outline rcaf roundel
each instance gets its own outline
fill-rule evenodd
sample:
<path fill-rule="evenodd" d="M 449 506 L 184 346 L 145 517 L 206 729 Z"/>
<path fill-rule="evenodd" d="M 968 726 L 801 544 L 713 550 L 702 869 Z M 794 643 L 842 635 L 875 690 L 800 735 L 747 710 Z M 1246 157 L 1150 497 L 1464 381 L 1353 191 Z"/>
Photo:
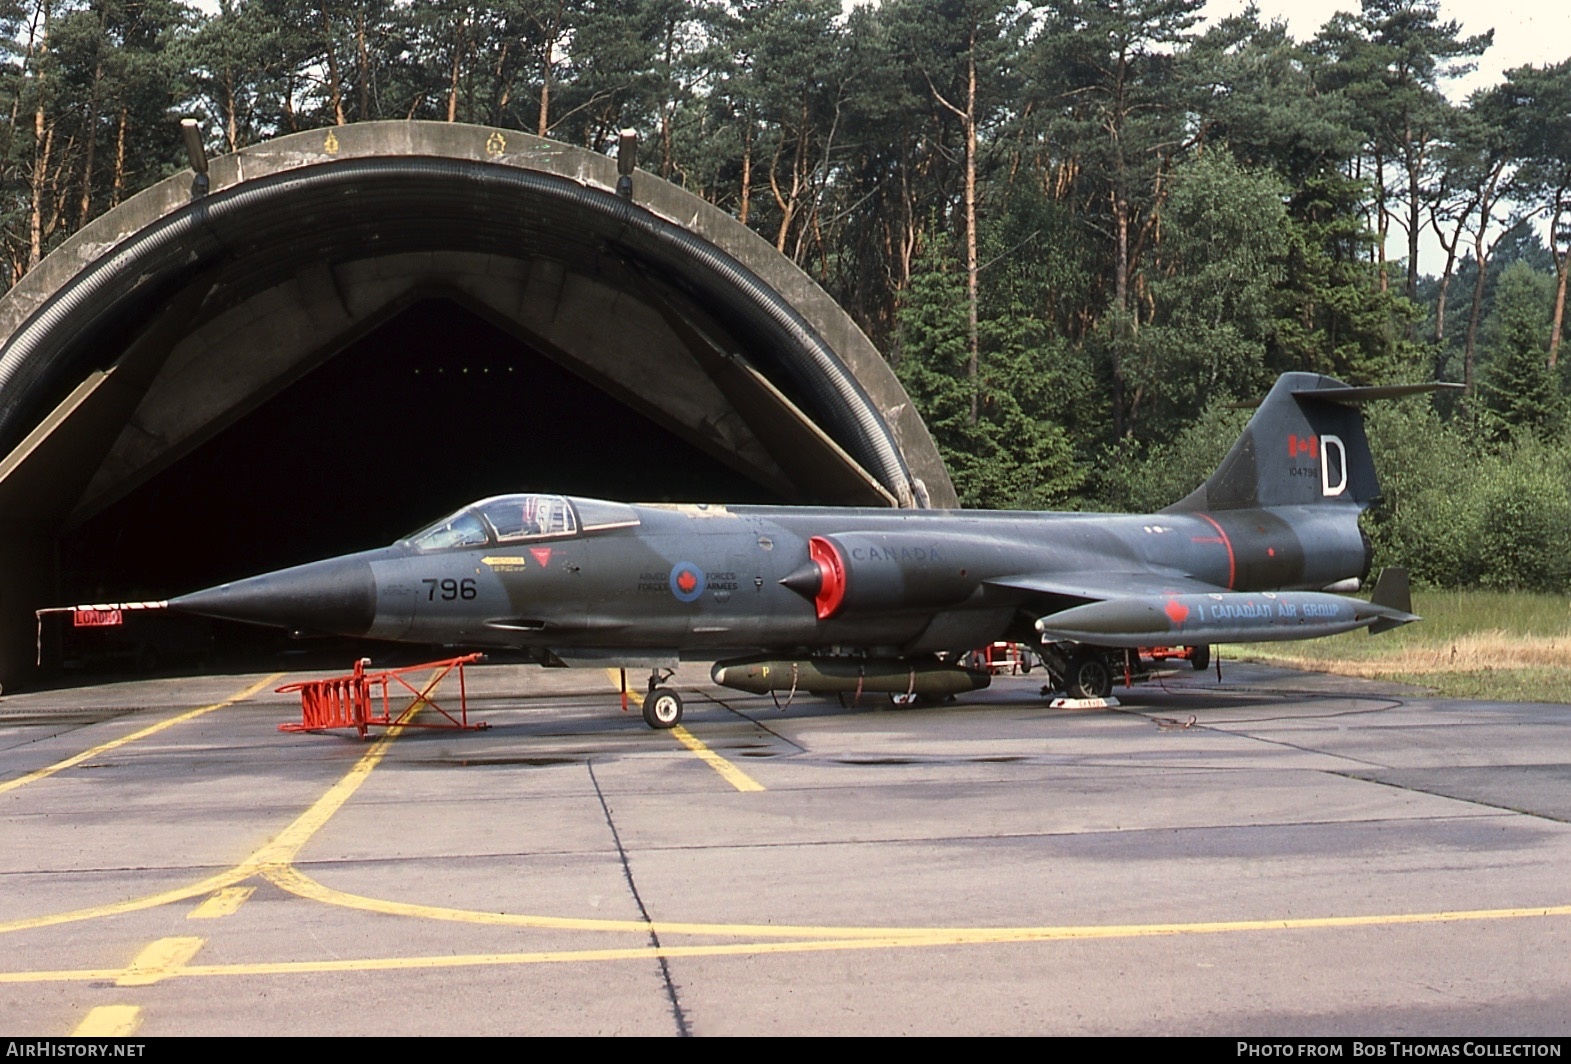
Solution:
<path fill-rule="evenodd" d="M 692 602 L 697 600 L 705 591 L 705 579 L 703 571 L 690 562 L 679 562 L 672 568 L 669 580 L 670 589 L 674 597 L 683 602 Z"/>

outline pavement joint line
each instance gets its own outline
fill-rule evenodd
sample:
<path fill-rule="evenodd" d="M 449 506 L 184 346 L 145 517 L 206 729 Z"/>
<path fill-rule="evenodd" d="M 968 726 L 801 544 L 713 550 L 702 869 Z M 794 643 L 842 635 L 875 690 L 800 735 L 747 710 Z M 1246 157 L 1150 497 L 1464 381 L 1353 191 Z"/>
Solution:
<path fill-rule="evenodd" d="M 154 941 L 141 951 L 115 981 L 115 985 L 123 987 L 149 986 L 177 974 L 205 943 L 204 939 L 196 937 L 171 937 Z"/>
<path fill-rule="evenodd" d="M 213 919 L 232 915 L 254 893 L 255 887 L 234 886 L 221 889 L 211 895 L 187 915 L 187 919 Z"/>
<path fill-rule="evenodd" d="M 57 763 L 0 784 L 0 794 L 52 775 L 119 747 L 155 734 L 175 725 L 201 716 L 244 700 L 259 692 L 281 677 L 284 673 L 275 673 L 225 700 L 191 710 L 143 728 L 114 740 L 103 743 Z"/>
<path fill-rule="evenodd" d="M 147 985 L 167 978 L 571 962 L 927 946 L 946 946 L 1410 925 L 1571 916 L 1571 905 L 1522 908 L 1194 923 L 995 928 L 876 928 L 664 923 L 545 917 L 446 909 L 362 897 L 334 890 L 300 873 L 292 863 L 305 843 L 343 806 L 387 753 L 390 744 L 424 702 L 424 691 L 331 789 L 272 840 L 233 869 L 190 886 L 122 903 L 0 924 L 0 932 L 134 911 L 227 888 L 258 874 L 297 895 L 368 911 L 470 922 L 559 929 L 771 938 L 778 941 L 502 954 L 199 965 L 186 964 L 205 942 L 197 937 L 161 939 L 146 948 L 125 970 L 0 972 L 0 984 L 110 979 L 121 985 Z M 207 712 L 247 696 L 276 679 L 276 675 L 226 702 L 202 709 Z"/>
<path fill-rule="evenodd" d="M 81 1038 L 106 1038 L 127 1037 L 135 1033 L 141 1024 L 141 1007 L 132 1005 L 110 1005 L 92 1007 L 70 1037 Z"/>

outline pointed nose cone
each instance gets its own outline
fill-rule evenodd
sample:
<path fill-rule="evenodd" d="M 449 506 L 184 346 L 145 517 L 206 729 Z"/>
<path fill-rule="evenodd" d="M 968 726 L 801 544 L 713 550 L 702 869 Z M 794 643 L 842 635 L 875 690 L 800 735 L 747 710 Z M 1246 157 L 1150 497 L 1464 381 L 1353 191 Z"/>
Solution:
<path fill-rule="evenodd" d="M 307 564 L 198 591 L 169 600 L 169 608 L 221 619 L 301 630 L 308 633 L 361 636 L 371 627 L 375 612 L 376 591 L 371 566 L 362 556 L 350 556 Z"/>

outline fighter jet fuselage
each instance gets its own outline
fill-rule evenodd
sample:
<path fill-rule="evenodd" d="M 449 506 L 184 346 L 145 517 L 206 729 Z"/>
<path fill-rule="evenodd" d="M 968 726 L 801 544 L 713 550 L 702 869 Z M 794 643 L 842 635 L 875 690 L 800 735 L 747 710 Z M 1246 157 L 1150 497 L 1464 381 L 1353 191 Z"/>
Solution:
<path fill-rule="evenodd" d="M 232 619 L 277 624 L 300 632 L 461 646 L 526 648 L 567 661 L 659 656 L 709 658 L 766 649 L 815 651 L 843 646 L 895 658 L 972 649 L 997 640 L 1035 641 L 1038 618 L 1105 598 L 1110 581 L 1139 580 L 1141 597 L 1159 603 L 1204 585 L 1223 591 L 1313 591 L 1366 572 L 1368 561 L 1355 510 L 1291 507 L 1198 514 L 1127 515 L 914 511 L 826 508 L 627 505 L 526 494 L 485 500 L 396 545 L 228 584 L 173 600 L 171 607 Z M 565 510 L 573 527 L 503 539 L 494 530 L 500 514 L 544 505 Z M 1158 635 L 1203 642 L 1202 628 L 1163 622 L 1164 631 L 1136 630 L 1146 646 Z M 1263 624 L 1257 638 L 1274 638 Z"/>
<path fill-rule="evenodd" d="M 1359 404 L 1430 389 L 1431 385 L 1356 388 L 1313 374 L 1289 373 L 1279 380 L 1216 472 L 1191 495 L 1155 515 L 1028 513 L 618 503 L 537 493 L 483 499 L 386 548 L 317 562 L 170 599 L 169 608 L 298 631 L 475 648 L 511 647 L 527 651 L 544 663 L 663 667 L 683 658 L 715 659 L 714 680 L 746 690 L 882 691 L 939 697 L 985 685 L 987 675 L 965 668 L 966 653 L 1004 639 L 1034 646 L 1062 688 L 1076 696 L 1105 694 L 1142 648 L 1317 637 L 1367 626 L 1373 633 L 1412 621 L 1404 573 L 1388 569 L 1370 602 L 1333 593 L 1354 588 L 1369 573 L 1370 549 L 1358 516 L 1379 493 Z M 664 728 L 681 719 L 680 696 L 654 688 L 644 716 Z"/>

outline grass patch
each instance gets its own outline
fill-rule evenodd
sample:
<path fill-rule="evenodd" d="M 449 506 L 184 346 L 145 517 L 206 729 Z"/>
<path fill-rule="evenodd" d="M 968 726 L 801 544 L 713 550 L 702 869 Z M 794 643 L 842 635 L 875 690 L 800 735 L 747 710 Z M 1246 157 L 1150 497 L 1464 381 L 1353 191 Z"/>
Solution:
<path fill-rule="evenodd" d="M 1414 609 L 1424 620 L 1373 638 L 1362 630 L 1320 640 L 1242 645 L 1233 650 L 1252 660 L 1329 673 L 1418 684 L 1450 697 L 1571 703 L 1571 596 L 1475 591 L 1414 592 Z"/>

